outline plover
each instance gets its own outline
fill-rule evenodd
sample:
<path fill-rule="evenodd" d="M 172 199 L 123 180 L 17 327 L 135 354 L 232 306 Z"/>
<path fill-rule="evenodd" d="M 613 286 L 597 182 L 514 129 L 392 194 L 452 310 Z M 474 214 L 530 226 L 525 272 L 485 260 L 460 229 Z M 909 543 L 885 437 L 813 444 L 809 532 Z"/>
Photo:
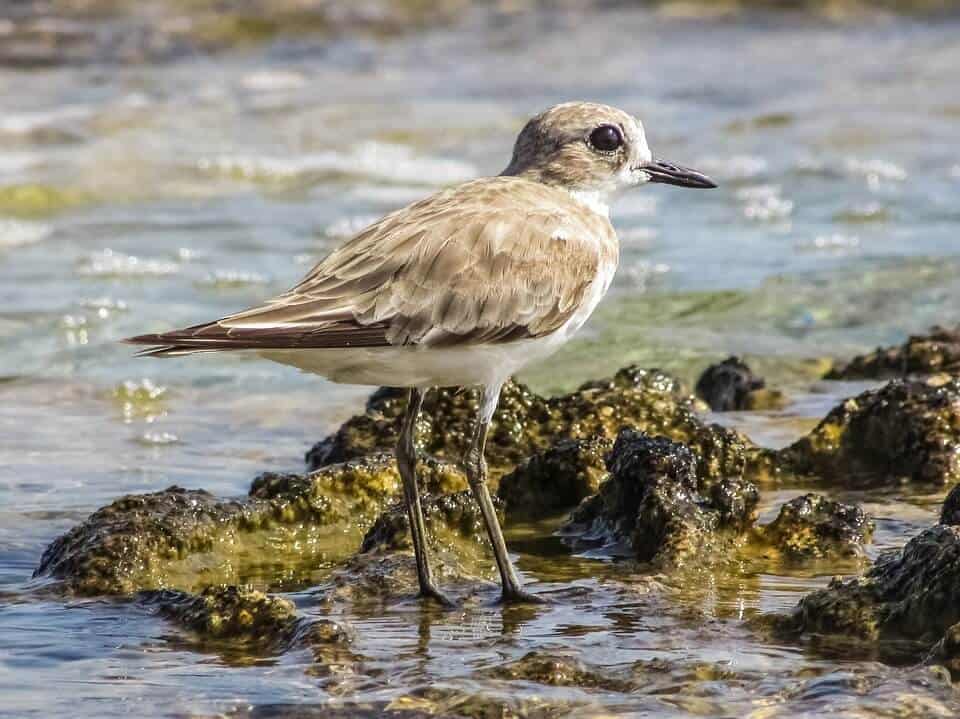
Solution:
<path fill-rule="evenodd" d="M 480 386 L 482 394 L 475 430 L 462 464 L 481 512 L 498 566 L 504 601 L 537 601 L 537 596 L 525 591 L 512 564 L 486 483 L 485 440 L 503 383 L 522 367 L 553 352 L 584 324 L 609 287 L 618 263 L 618 240 L 609 219 L 607 201 L 615 191 L 652 182 L 711 189 L 716 184 L 699 172 L 653 158 L 641 122 L 626 112 L 603 104 L 571 102 L 553 106 L 530 120 L 518 135 L 509 164 L 501 175 L 461 183 L 386 215 L 327 256 L 297 286 L 257 307 L 211 322 L 173 331 L 130 338 L 129 342 L 154 346 L 141 355 L 167 357 L 203 352 L 244 351 L 343 383 L 405 387 L 409 392 L 396 450 L 412 536 L 421 595 L 449 604 L 432 576 L 415 468 L 414 428 L 425 394 L 437 386 Z"/>

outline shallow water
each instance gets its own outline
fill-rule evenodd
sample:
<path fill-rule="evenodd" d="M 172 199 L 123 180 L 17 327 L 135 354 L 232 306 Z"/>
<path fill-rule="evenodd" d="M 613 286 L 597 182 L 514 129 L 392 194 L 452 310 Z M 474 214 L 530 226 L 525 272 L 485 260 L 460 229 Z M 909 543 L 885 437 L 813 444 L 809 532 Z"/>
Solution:
<path fill-rule="evenodd" d="M 47 543 L 113 497 L 177 485 L 239 496 L 261 470 L 301 470 L 303 451 L 363 405 L 366 389 L 336 386 L 269 364 L 222 357 L 163 362 L 134 359 L 118 338 L 216 317 L 284 289 L 340 239 L 372 218 L 445 184 L 503 169 L 513 136 L 527 115 L 556 101 L 580 97 L 615 103 L 642 116 L 654 152 L 713 174 L 722 188 L 708 193 L 648 187 L 618 200 L 612 214 L 624 244 L 615 288 L 579 340 L 525 377 L 541 390 L 563 389 L 631 362 L 670 369 L 690 381 L 709 362 L 737 352 L 794 398 L 785 411 L 723 417 L 763 445 L 786 445 L 856 386 L 817 382 L 827 357 L 842 357 L 955 318 L 960 301 L 960 99 L 956 95 L 960 23 L 881 15 L 837 21 L 791 13 L 710 19 L 637 9 L 520 15 L 503 27 L 474 12 L 452 26 L 386 39 L 351 35 L 314 42 L 291 40 L 215 56 L 187 56 L 165 64 L 98 63 L 28 70 L 0 66 L 0 608 L 0 714 L 11 716 L 219 715 L 276 716 L 293 704 L 321 714 L 328 699 L 349 714 L 397 709 L 465 712 L 465 697 L 483 697 L 503 710 L 547 715 L 571 704 L 577 714 L 794 716 L 822 714 L 949 716 L 958 710 L 953 691 L 847 650 L 770 644 L 747 619 L 792 607 L 803 593 L 856 566 L 740 567 L 670 586 L 625 565 L 568 556 L 543 526 L 511 529 L 525 578 L 558 601 L 544 609 L 503 609 L 485 589 L 459 613 L 437 613 L 404 599 L 338 616 L 353 628 L 365 670 L 353 676 L 317 677 L 305 650 L 249 662 L 193 647 L 171 625 L 130 604 L 49 597 L 29 579 Z M 631 691 L 554 687 L 490 677 L 490 670 L 533 650 L 573 653 L 606 675 L 642 674 Z M 941 497 L 902 492 L 836 495 L 862 504 L 878 523 L 871 557 L 935 521 Z M 322 614 L 323 565 L 283 586 L 306 614 Z M 802 489 L 785 487 L 763 494 L 765 517 Z M 662 672 L 636 662 L 666 661 Z"/>

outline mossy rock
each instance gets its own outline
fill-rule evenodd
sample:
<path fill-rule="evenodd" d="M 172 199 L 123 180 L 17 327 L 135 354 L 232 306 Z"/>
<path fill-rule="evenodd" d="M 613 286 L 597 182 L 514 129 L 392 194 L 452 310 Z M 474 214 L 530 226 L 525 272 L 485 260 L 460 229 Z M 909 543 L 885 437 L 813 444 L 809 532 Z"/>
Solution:
<path fill-rule="evenodd" d="M 546 399 L 514 380 L 505 385 L 488 436 L 486 455 L 493 484 L 536 453 L 544 451 L 563 439 L 604 440 L 612 442 L 622 428 L 630 427 L 690 444 L 705 464 L 729 474 L 740 474 L 759 451 L 741 434 L 702 422 L 698 415 L 701 404 L 687 392 L 677 380 L 662 372 L 630 366 L 620 370 L 614 377 L 584 384 L 575 392 Z M 315 468 L 380 451 L 393 452 L 406 401 L 404 391 L 383 389 L 371 396 L 364 414 L 351 418 L 333 435 L 316 444 L 307 455 L 308 467 Z M 471 437 L 479 404 L 479 393 L 476 389 L 462 390 L 447 389 L 431 392 L 425 400 L 417 430 L 417 446 L 422 452 L 452 462 L 460 461 Z"/>
<path fill-rule="evenodd" d="M 896 380 L 879 389 L 868 391 L 847 400 L 835 408 L 805 437 L 773 455 L 781 468 L 842 485 L 898 484 L 908 482 L 941 485 L 960 482 L 960 378 L 942 384 Z"/>
<path fill-rule="evenodd" d="M 402 496 L 400 479 L 392 456 L 378 455 L 327 467 L 307 475 L 266 473 L 254 480 L 248 499 L 223 501 L 204 491 L 172 487 L 159 492 L 121 497 L 54 541 L 44 553 L 36 573 L 63 580 L 65 590 L 82 595 L 127 594 L 143 589 L 192 588 L 199 581 L 216 581 L 216 572 L 205 574 L 183 563 L 206 553 L 231 565 L 245 553 L 263 557 L 259 548 L 267 535 L 284 531 L 306 534 L 297 541 L 271 543 L 269 561 L 282 566 L 311 562 L 311 555 L 302 551 L 304 545 L 313 547 L 324 533 L 330 535 L 331 550 L 344 551 L 344 528 L 358 532 L 357 541 L 380 513 Z M 454 492 L 467 487 L 460 470 L 428 457 L 418 466 L 424 492 L 441 493 Z"/>
<path fill-rule="evenodd" d="M 938 641 L 951 626 L 960 622 L 960 527 L 937 525 L 912 538 L 903 549 L 883 554 L 864 575 L 846 580 L 835 579 L 825 588 L 806 595 L 792 614 L 779 620 L 779 628 L 794 634 L 839 634 L 870 641 L 905 640 L 932 643 Z"/>
<path fill-rule="evenodd" d="M 942 373 L 960 376 L 960 324 L 952 328 L 934 326 L 927 334 L 910 336 L 903 345 L 879 348 L 870 353 L 858 356 L 844 365 L 831 369 L 823 378 L 835 380 L 865 380 L 898 378 L 910 375 L 935 375 Z"/>
<path fill-rule="evenodd" d="M 794 498 L 782 506 L 776 518 L 769 524 L 757 528 L 755 540 L 773 547 L 791 561 L 803 561 L 826 558 L 863 556 L 863 545 L 869 542 L 872 536 L 874 525 L 859 506 L 839 503 L 817 494 L 808 494 Z"/>
<path fill-rule="evenodd" d="M 663 437 L 654 437 L 632 430 L 622 430 L 607 460 L 610 477 L 595 495 L 584 501 L 573 513 L 561 531 L 577 548 L 604 547 L 615 553 L 625 553 L 661 568 L 672 568 L 693 562 L 709 562 L 717 558 L 710 551 L 753 524 L 758 495 L 757 488 L 743 477 L 706 472 L 691 448 Z"/>

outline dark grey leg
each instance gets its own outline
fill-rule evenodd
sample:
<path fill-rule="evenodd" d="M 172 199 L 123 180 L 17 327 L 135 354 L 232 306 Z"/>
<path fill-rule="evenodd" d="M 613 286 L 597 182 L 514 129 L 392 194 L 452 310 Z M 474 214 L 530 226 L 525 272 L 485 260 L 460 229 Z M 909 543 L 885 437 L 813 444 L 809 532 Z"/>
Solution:
<path fill-rule="evenodd" d="M 421 596 L 432 598 L 446 606 L 454 606 L 453 602 L 437 588 L 432 575 L 427 552 L 426 533 L 416 476 L 416 453 L 414 441 L 414 433 L 416 422 L 425 394 L 421 389 L 410 388 L 407 407 L 402 423 L 396 451 L 397 465 L 402 481 L 416 561 Z"/>
<path fill-rule="evenodd" d="M 495 556 L 501 578 L 503 602 L 530 602 L 543 603 L 543 599 L 523 590 L 521 582 L 510 559 L 502 532 L 486 482 L 487 470 L 484 454 L 486 436 L 491 419 L 499 398 L 501 385 L 484 387 L 480 412 L 474 434 L 464 459 L 464 465 L 470 487 L 479 506 Z"/>

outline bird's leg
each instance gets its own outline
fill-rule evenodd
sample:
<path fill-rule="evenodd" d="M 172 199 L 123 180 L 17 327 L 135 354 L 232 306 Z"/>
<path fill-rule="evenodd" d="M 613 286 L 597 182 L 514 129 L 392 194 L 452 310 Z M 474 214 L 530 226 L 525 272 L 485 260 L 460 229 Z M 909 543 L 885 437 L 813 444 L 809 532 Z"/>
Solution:
<path fill-rule="evenodd" d="M 484 386 L 480 411 L 475 430 L 464 459 L 464 465 L 470 487 L 479 506 L 495 556 L 501 578 L 503 602 L 533 602 L 540 603 L 544 600 L 524 590 L 509 556 L 504 538 L 486 482 L 487 468 L 484 453 L 487 431 L 499 398 L 501 384 Z"/>
<path fill-rule="evenodd" d="M 416 421 L 426 393 L 418 388 L 410 388 L 407 406 L 403 419 L 396 449 L 396 457 L 398 468 L 402 481 L 416 561 L 421 596 L 432 598 L 446 606 L 454 606 L 453 602 L 437 588 L 432 575 L 427 552 L 426 531 L 420 499 L 416 475 L 416 452 L 414 438 Z"/>

